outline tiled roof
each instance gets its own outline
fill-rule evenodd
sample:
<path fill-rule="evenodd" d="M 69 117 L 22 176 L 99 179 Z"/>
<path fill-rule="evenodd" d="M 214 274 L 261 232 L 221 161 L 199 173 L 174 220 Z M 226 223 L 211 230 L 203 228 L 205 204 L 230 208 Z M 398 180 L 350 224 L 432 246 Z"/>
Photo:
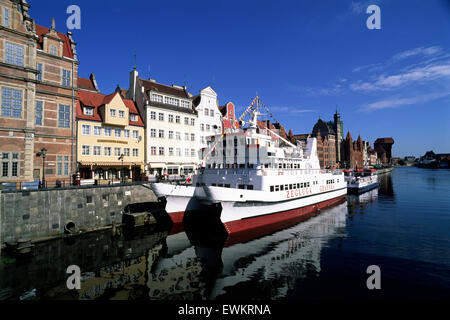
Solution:
<path fill-rule="evenodd" d="M 114 94 L 106 95 L 94 92 L 86 91 L 79 91 L 78 94 L 79 101 L 77 101 L 77 118 L 80 119 L 96 121 L 102 121 L 98 108 L 112 101 L 116 94 L 119 94 L 119 98 L 122 96 L 117 92 L 112 93 Z M 142 119 L 133 101 L 126 99 L 122 99 L 124 103 L 128 108 L 130 114 L 136 114 L 138 117 L 138 121 L 129 121 L 130 125 L 144 126 Z M 92 116 L 84 114 L 82 108 L 83 106 L 89 107 L 93 107 L 94 111 Z"/>
<path fill-rule="evenodd" d="M 185 99 L 190 99 L 190 97 L 187 92 L 183 89 L 180 89 L 175 87 L 169 86 L 155 82 L 149 80 L 139 79 L 144 88 L 146 92 L 150 90 L 170 95 L 179 97 Z"/>
<path fill-rule="evenodd" d="M 79 89 L 89 90 L 93 91 L 97 91 L 97 89 L 95 87 L 95 86 L 91 80 L 86 78 L 78 77 L 77 80 L 77 84 Z"/>
<path fill-rule="evenodd" d="M 71 47 L 70 41 L 68 36 L 62 33 L 58 32 L 57 33 L 59 38 L 64 41 L 63 46 L 63 56 L 66 57 L 73 59 L 73 53 Z M 39 37 L 38 42 L 37 48 L 42 50 L 43 48 L 43 35 L 47 34 L 51 31 L 47 28 L 36 24 L 35 26 L 37 36 Z"/>

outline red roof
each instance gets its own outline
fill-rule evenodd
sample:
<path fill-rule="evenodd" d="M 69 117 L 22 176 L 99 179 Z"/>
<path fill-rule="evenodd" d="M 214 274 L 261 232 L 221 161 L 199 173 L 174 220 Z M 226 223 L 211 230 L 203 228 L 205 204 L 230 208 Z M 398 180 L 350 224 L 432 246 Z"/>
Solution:
<path fill-rule="evenodd" d="M 102 106 L 111 102 L 117 93 L 129 110 L 129 113 L 137 115 L 137 121 L 129 121 L 130 125 L 140 126 L 144 126 L 142 119 L 133 101 L 127 99 L 123 99 L 118 91 L 113 93 L 114 94 L 106 95 L 94 92 L 84 91 L 79 91 L 78 94 L 79 101 L 77 101 L 77 118 L 80 119 L 96 121 L 102 121 L 98 108 Z M 93 107 L 94 109 L 93 115 L 88 115 L 84 114 L 82 108 L 84 106 L 89 107 Z"/>
<path fill-rule="evenodd" d="M 89 79 L 78 77 L 77 80 L 77 84 L 79 89 L 91 90 L 92 91 L 97 91 L 97 90 L 94 85 L 93 82 Z"/>
<path fill-rule="evenodd" d="M 67 35 L 63 34 L 64 33 L 57 32 L 59 38 L 64 41 L 63 46 L 63 56 L 66 57 L 73 59 L 73 53 L 71 47 L 70 41 Z M 48 28 L 35 24 L 36 34 L 39 36 L 37 48 L 42 50 L 43 44 L 43 35 L 49 34 L 50 30 Z"/>

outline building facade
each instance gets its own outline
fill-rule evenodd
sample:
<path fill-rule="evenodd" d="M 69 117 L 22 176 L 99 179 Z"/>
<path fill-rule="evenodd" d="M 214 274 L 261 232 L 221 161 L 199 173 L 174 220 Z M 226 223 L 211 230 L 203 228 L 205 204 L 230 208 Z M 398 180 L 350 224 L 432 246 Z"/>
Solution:
<path fill-rule="evenodd" d="M 141 174 L 144 170 L 145 163 L 144 134 L 144 123 L 133 101 L 124 99 L 118 90 L 112 94 L 106 95 L 90 90 L 80 88 L 78 92 L 79 100 L 77 106 L 77 148 L 78 170 L 82 179 L 96 180 L 98 184 L 106 183 L 110 181 L 132 181 L 141 180 Z M 83 83 L 88 83 L 87 79 L 83 79 Z"/>
<path fill-rule="evenodd" d="M 223 125 L 222 122 L 222 115 L 219 109 L 219 105 L 216 92 L 209 86 L 201 90 L 199 95 L 193 97 L 193 105 L 198 115 L 196 127 L 197 132 L 196 137 L 198 144 L 197 150 L 200 162 L 203 159 L 204 153 L 207 147 L 207 142 L 210 136 L 221 134 Z"/>
<path fill-rule="evenodd" d="M 140 112 L 144 116 L 145 128 L 145 146 L 146 150 L 145 159 L 147 176 L 162 175 L 176 176 L 190 174 L 196 169 L 198 162 L 198 134 L 197 129 L 198 115 L 192 103 L 192 95 L 183 87 L 174 85 L 170 86 L 159 83 L 152 79 L 148 80 L 139 78 L 137 70 L 133 70 L 130 75 L 130 85 L 127 97 L 135 102 Z"/>
<path fill-rule="evenodd" d="M 394 143 L 394 139 L 389 137 L 390 138 L 380 138 L 375 141 L 374 146 L 375 151 L 376 149 L 378 159 L 380 160 L 380 164 L 384 165 L 388 165 L 391 163 L 392 153 L 392 146 Z"/>
<path fill-rule="evenodd" d="M 239 129 L 239 123 L 237 117 L 236 119 L 235 110 L 235 105 L 231 102 L 229 102 L 224 105 L 219 107 L 219 110 L 222 116 L 222 123 L 223 131 L 227 133 L 232 132 Z"/>
<path fill-rule="evenodd" d="M 314 126 L 312 132 L 312 136 L 318 138 L 318 136 L 322 139 L 321 143 L 318 139 L 318 145 L 321 144 L 322 151 L 322 155 L 319 159 L 322 168 L 338 168 L 342 166 L 343 159 L 342 155 L 343 141 L 343 121 L 341 120 L 339 112 L 336 109 L 336 113 L 334 115 L 334 121 L 330 121 L 326 122 L 319 118 L 317 122 Z"/>
<path fill-rule="evenodd" d="M 1 167 L 0 182 L 20 183 L 39 180 L 51 183 L 58 181 L 69 181 L 75 170 L 75 145 L 76 129 L 74 125 L 75 119 L 76 91 L 78 63 L 75 44 L 70 33 L 64 34 L 56 31 L 55 21 L 52 20 L 50 28 L 37 25 L 28 13 L 30 5 L 24 0 L 0 0 L 0 145 Z"/>

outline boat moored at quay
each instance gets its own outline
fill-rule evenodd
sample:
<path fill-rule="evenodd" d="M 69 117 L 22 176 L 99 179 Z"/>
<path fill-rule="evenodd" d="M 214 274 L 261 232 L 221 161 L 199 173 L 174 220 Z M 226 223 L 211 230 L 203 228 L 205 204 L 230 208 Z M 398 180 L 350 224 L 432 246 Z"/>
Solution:
<path fill-rule="evenodd" d="M 355 194 L 360 194 L 376 188 L 379 186 L 378 180 L 378 176 L 375 169 L 359 169 L 357 170 L 344 170 L 345 180 L 348 186 L 348 193 Z"/>
<path fill-rule="evenodd" d="M 216 208 L 217 216 L 227 232 L 234 235 L 250 231 L 259 232 L 269 228 L 273 230 L 288 227 L 300 221 L 305 216 L 318 211 L 323 208 L 345 201 L 347 193 L 347 184 L 341 171 L 337 170 L 321 170 L 317 153 L 317 143 L 315 138 L 309 138 L 306 144 L 295 145 L 268 128 L 258 118 L 261 114 L 257 108 L 251 108 L 251 121 L 245 127 L 226 134 L 211 137 L 210 145 L 205 157 L 204 167 L 192 178 L 192 185 L 174 185 L 159 183 L 152 184 L 152 188 L 158 197 L 165 197 L 167 201 L 166 210 L 172 219 L 181 220 L 185 212 L 194 211 L 210 206 Z M 255 97 L 254 103 L 260 99 Z"/>

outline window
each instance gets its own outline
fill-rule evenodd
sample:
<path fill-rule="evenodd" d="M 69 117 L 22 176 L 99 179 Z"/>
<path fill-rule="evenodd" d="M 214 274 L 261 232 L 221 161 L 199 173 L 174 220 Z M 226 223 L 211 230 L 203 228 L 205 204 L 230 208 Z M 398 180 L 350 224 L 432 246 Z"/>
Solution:
<path fill-rule="evenodd" d="M 130 148 L 124 148 L 124 155 L 125 157 L 129 157 L 130 155 Z"/>
<path fill-rule="evenodd" d="M 35 124 L 41 126 L 43 125 L 43 101 L 36 101 L 35 104 Z"/>
<path fill-rule="evenodd" d="M 204 113 L 205 116 L 208 116 L 209 114 L 209 109 L 205 108 Z"/>
<path fill-rule="evenodd" d="M 111 137 L 111 132 L 112 134 L 111 128 L 104 128 L 104 135 L 107 137 Z"/>
<path fill-rule="evenodd" d="M 163 113 L 159 113 L 158 118 L 160 121 L 164 121 L 164 114 Z"/>
<path fill-rule="evenodd" d="M 90 125 L 82 125 L 82 134 L 85 135 L 90 135 Z"/>
<path fill-rule="evenodd" d="M 168 137 L 169 139 L 173 139 L 174 137 L 174 132 L 173 131 L 169 131 Z"/>
<path fill-rule="evenodd" d="M 100 136 L 101 134 L 101 129 L 103 128 L 96 126 L 94 126 L 94 135 L 96 136 Z"/>
<path fill-rule="evenodd" d="M 134 122 L 138 120 L 137 117 L 137 115 L 135 114 L 130 114 L 130 121 L 134 121 Z"/>
<path fill-rule="evenodd" d="M 129 138 L 130 136 L 130 130 L 126 129 L 124 129 L 124 136 L 125 138 Z"/>
<path fill-rule="evenodd" d="M 191 141 L 195 141 L 195 134 L 191 134 L 190 137 L 191 135 Z"/>
<path fill-rule="evenodd" d="M 181 156 L 181 148 L 177 148 L 176 151 L 176 156 Z"/>
<path fill-rule="evenodd" d="M 177 140 L 181 140 L 181 133 L 180 132 L 176 132 L 176 138 Z"/>
<path fill-rule="evenodd" d="M 139 132 L 137 130 L 133 130 L 133 138 L 138 139 L 139 135 Z"/>
<path fill-rule="evenodd" d="M 10 26 L 10 12 L 8 8 L 4 8 L 3 24 L 4 26 L 9 28 Z"/>
<path fill-rule="evenodd" d="M 174 121 L 174 116 L 173 115 L 169 115 L 168 118 L 169 123 L 173 123 Z"/>
<path fill-rule="evenodd" d="M 165 97 L 164 99 L 164 103 L 176 106 L 179 106 L 180 103 L 179 99 L 177 99 L 169 97 Z"/>
<path fill-rule="evenodd" d="M 100 156 L 101 154 L 101 147 L 99 146 L 94 146 L 93 149 L 93 155 L 96 156 Z"/>
<path fill-rule="evenodd" d="M 37 63 L 37 67 L 38 73 L 36 76 L 36 80 L 38 81 L 42 81 L 43 65 L 42 63 Z"/>
<path fill-rule="evenodd" d="M 24 65 L 24 47 L 20 45 L 8 42 L 6 42 L 6 63 L 22 66 Z"/>
<path fill-rule="evenodd" d="M 67 86 L 67 87 L 71 86 L 71 71 L 63 69 L 63 73 L 62 84 L 63 86 Z"/>
<path fill-rule="evenodd" d="M 185 152 L 185 156 L 188 157 L 189 157 L 190 153 L 190 149 L 187 149 L 186 147 Z"/>
<path fill-rule="evenodd" d="M 104 147 L 104 156 L 111 156 L 111 147 Z"/>
<path fill-rule="evenodd" d="M 176 120 L 175 118 L 176 121 L 175 122 L 179 124 L 180 124 L 180 116 L 176 116 Z"/>
<path fill-rule="evenodd" d="M 82 147 L 82 155 L 89 156 L 90 154 L 90 146 L 84 145 Z"/>
<path fill-rule="evenodd" d="M 125 116 L 125 112 L 123 110 L 119 110 L 118 112 L 119 118 L 124 118 Z"/>
<path fill-rule="evenodd" d="M 173 156 L 174 154 L 174 148 L 173 147 L 169 147 L 169 156 Z"/>
<path fill-rule="evenodd" d="M 151 129 L 150 134 L 151 132 L 151 137 L 156 137 L 156 129 Z"/>
<path fill-rule="evenodd" d="M 4 152 L 2 153 L 1 154 L 2 167 L 1 176 L 4 177 L 18 177 L 19 175 L 19 153 L 11 152 Z"/>
<path fill-rule="evenodd" d="M 156 120 L 156 112 L 152 111 L 150 113 L 150 119 L 152 120 Z"/>
<path fill-rule="evenodd" d="M 50 48 L 50 54 L 55 55 L 57 55 L 57 50 L 55 45 L 51 45 Z"/>
<path fill-rule="evenodd" d="M 151 100 L 157 102 L 161 102 L 161 104 L 163 100 L 163 96 L 161 95 L 156 94 L 152 93 L 151 96 Z"/>
<path fill-rule="evenodd" d="M 58 120 L 58 127 L 63 128 L 70 128 L 70 106 L 68 105 L 61 105 L 60 103 L 59 107 Z"/>
<path fill-rule="evenodd" d="M 164 130 L 159 130 L 159 138 L 164 138 Z"/>
<path fill-rule="evenodd" d="M 117 137 L 121 137 L 121 130 L 119 129 L 114 129 L 114 136 Z"/>
<path fill-rule="evenodd" d="M 137 148 L 133 148 L 133 157 L 138 157 L 139 155 L 139 150 Z"/>
<path fill-rule="evenodd" d="M 57 175 L 60 176 L 65 176 L 69 175 L 69 156 L 57 156 Z"/>
<path fill-rule="evenodd" d="M 200 126 L 200 130 L 203 131 L 204 131 L 204 124 L 201 124 Z"/>
<path fill-rule="evenodd" d="M 189 125 L 189 118 L 187 117 L 184 118 L 184 123 L 185 125 Z"/>
<path fill-rule="evenodd" d="M 114 150 L 114 156 L 119 157 L 121 154 L 121 148 L 119 147 L 115 147 Z"/>
<path fill-rule="evenodd" d="M 110 109 L 110 116 L 112 117 L 116 117 L 116 110 L 114 109 Z"/>
<path fill-rule="evenodd" d="M 164 147 L 159 147 L 159 154 L 160 156 L 164 156 Z"/>
<path fill-rule="evenodd" d="M 156 155 L 156 147 L 152 146 L 151 149 L 151 155 Z"/>
<path fill-rule="evenodd" d="M 87 115 L 93 115 L 94 113 L 94 108 L 88 107 L 84 107 L 84 114 Z"/>
<path fill-rule="evenodd" d="M 1 111 L 1 115 L 5 117 L 22 118 L 22 91 L 10 88 L 5 88 L 5 86 L 2 90 L 2 96 L 1 105 L 2 103 Z"/>
<path fill-rule="evenodd" d="M 185 141 L 189 141 L 189 133 L 185 133 Z"/>
<path fill-rule="evenodd" d="M 210 130 L 210 126 L 208 123 L 206 126 L 206 132 L 209 132 Z"/>
<path fill-rule="evenodd" d="M 181 107 L 188 108 L 190 107 L 190 103 L 186 101 L 181 101 Z"/>
<path fill-rule="evenodd" d="M 195 153 L 195 149 L 191 149 L 191 157 L 195 157 L 196 156 Z"/>

